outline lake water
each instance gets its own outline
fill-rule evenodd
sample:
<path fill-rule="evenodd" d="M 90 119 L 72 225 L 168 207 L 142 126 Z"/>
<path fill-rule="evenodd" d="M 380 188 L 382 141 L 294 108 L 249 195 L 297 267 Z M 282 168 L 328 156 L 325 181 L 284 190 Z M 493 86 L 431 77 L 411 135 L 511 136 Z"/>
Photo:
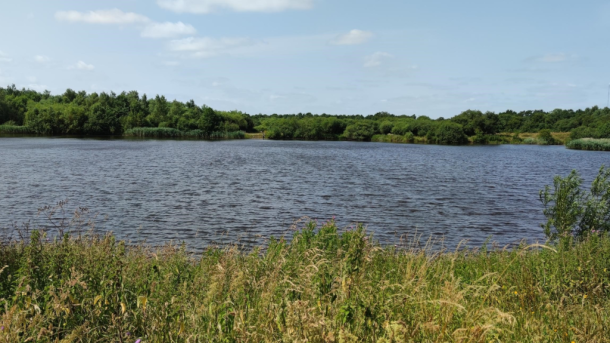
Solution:
<path fill-rule="evenodd" d="M 34 225 L 47 223 L 37 212 L 38 208 L 68 199 L 67 208 L 86 207 L 98 213 L 97 230 L 110 230 L 123 239 L 159 244 L 170 240 L 183 241 L 195 249 L 219 242 L 259 242 L 272 235 L 279 236 L 287 233 L 295 220 L 305 216 L 322 221 L 335 217 L 341 228 L 361 221 L 382 243 L 395 244 L 401 235 L 422 234 L 424 238 L 441 236 L 450 247 L 467 239 L 471 246 L 479 245 L 489 238 L 501 244 L 513 243 L 525 238 L 530 240 L 543 239 L 539 224 L 544 221 L 537 193 L 557 175 L 566 175 L 573 169 L 578 169 L 589 184 L 602 164 L 610 164 L 610 153 L 566 150 L 563 146 L 448 146 L 371 143 L 239 140 L 234 141 L 108 140 L 56 138 L 0 138 L 0 228 L 29 220 Z"/>

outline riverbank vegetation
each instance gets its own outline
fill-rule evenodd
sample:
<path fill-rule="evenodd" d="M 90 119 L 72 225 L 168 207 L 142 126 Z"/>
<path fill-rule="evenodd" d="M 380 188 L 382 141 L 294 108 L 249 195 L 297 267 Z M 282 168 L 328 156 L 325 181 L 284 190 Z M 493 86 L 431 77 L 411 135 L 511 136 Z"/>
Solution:
<path fill-rule="evenodd" d="M 392 246 L 381 246 L 359 225 L 346 230 L 339 229 L 333 220 L 324 223 L 308 222 L 289 239 L 272 239 L 263 247 L 247 251 L 234 246 L 209 248 L 197 256 L 190 254 L 183 244 L 155 248 L 118 241 L 111 235 L 99 235 L 88 229 L 87 208 L 77 211 L 75 218 L 57 231 L 23 231 L 20 240 L 2 240 L 0 284 L 0 341 L 15 342 L 381 342 L 441 341 L 476 342 L 610 342 L 610 328 L 610 216 L 610 170 L 602 168 L 589 191 L 581 189 L 582 180 L 575 171 L 565 178 L 559 177 L 540 194 L 547 222 L 542 226 L 549 240 L 546 244 L 521 243 L 513 248 L 486 246 L 476 249 L 444 250 L 434 243 L 422 244 L 417 237 L 405 237 Z"/>
<path fill-rule="evenodd" d="M 581 150 L 600 151 L 610 151 L 610 139 L 601 139 L 587 138 L 578 139 L 572 140 L 565 145 L 571 149 Z"/>
<path fill-rule="evenodd" d="M 30 133 L 48 135 L 124 135 L 149 137 L 211 137 L 240 136 L 234 132 L 254 133 L 264 131 L 269 139 L 382 141 L 446 144 L 491 144 L 514 143 L 537 144 L 562 144 L 567 140 L 550 140 L 558 133 L 570 132 L 570 139 L 589 138 L 610 138 L 610 109 L 593 107 L 582 110 L 568 110 L 558 109 L 548 112 L 540 110 L 515 112 L 510 110 L 498 113 L 468 110 L 448 118 L 433 119 L 422 115 L 398 115 L 382 112 L 367 116 L 359 115 L 336 115 L 303 113 L 293 114 L 250 115 L 239 111 L 218 111 L 204 105 L 200 106 L 191 100 L 187 102 L 171 101 L 160 95 L 150 98 L 134 91 L 117 94 L 76 92 L 70 89 L 60 96 L 10 86 L 0 89 L 0 133 Z M 545 138 L 533 137 L 520 138 L 518 134 L 537 133 L 545 134 L 553 132 Z M 504 134 L 517 134 L 516 139 L 508 138 Z"/>

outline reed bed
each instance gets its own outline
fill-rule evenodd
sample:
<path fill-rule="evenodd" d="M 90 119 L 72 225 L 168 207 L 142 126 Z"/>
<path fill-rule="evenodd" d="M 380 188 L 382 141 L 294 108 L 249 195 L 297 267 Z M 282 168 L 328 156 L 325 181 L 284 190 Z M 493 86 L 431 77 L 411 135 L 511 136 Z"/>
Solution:
<path fill-rule="evenodd" d="M 231 132 L 217 132 L 207 133 L 201 130 L 182 131 L 172 128 L 151 128 L 146 127 L 142 128 L 135 128 L 125 131 L 124 136 L 131 137 L 143 137 L 166 138 L 193 138 L 216 139 L 241 139 L 245 138 L 245 134 L 243 131 Z"/>
<path fill-rule="evenodd" d="M 603 139 L 585 138 L 580 139 L 576 139 L 571 141 L 566 144 L 567 148 L 572 149 L 581 150 L 604 151 L 610 151 L 610 139 Z"/>
<path fill-rule="evenodd" d="M 0 342 L 380 342 L 610 342 L 610 239 L 604 235 L 593 235 L 569 248 L 522 244 L 514 249 L 484 248 L 473 250 L 441 251 L 418 245 L 416 241 L 399 241 L 396 246 L 379 246 L 361 226 L 345 231 L 339 230 L 333 220 L 318 226 L 310 221 L 289 240 L 271 239 L 265 247 L 246 252 L 234 247 L 210 248 L 198 256 L 191 255 L 184 246 L 169 245 L 158 249 L 142 246 L 130 246 L 110 235 L 52 235 L 34 231 L 29 238 L 3 243 L 0 253 L 0 297 L 2 304 L 0 318 Z"/>
<path fill-rule="evenodd" d="M 9 134 L 29 134 L 33 133 L 27 126 L 9 125 L 0 125 L 0 133 Z"/>

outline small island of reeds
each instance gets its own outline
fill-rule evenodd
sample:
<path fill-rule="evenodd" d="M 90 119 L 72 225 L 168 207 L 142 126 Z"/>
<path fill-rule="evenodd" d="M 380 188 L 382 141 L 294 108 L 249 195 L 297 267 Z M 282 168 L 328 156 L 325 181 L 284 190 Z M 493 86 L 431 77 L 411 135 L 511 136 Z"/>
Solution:
<path fill-rule="evenodd" d="M 581 150 L 602 151 L 610 151 L 610 139 L 580 138 L 582 139 L 576 139 L 568 142 L 566 145 L 569 149 Z"/>

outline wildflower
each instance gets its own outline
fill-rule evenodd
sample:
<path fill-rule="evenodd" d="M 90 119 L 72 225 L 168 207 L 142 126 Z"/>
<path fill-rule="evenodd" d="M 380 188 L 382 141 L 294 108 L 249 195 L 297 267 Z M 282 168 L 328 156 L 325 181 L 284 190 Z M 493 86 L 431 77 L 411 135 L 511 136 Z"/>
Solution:
<path fill-rule="evenodd" d="M 584 296 L 585 300 L 587 297 L 586 293 Z"/>
<path fill-rule="evenodd" d="M 4 326 L 1 326 L 0 329 L 0 331 L 4 331 Z"/>
<path fill-rule="evenodd" d="M 132 334 L 128 331 L 127 333 L 126 331 L 126 335 L 129 336 Z"/>
<path fill-rule="evenodd" d="M 515 293 L 513 294 L 518 295 L 518 292 L 516 291 L 513 292 Z"/>
<path fill-rule="evenodd" d="M 134 342 L 136 343 L 141 343 L 141 339 L 139 339 Z"/>

